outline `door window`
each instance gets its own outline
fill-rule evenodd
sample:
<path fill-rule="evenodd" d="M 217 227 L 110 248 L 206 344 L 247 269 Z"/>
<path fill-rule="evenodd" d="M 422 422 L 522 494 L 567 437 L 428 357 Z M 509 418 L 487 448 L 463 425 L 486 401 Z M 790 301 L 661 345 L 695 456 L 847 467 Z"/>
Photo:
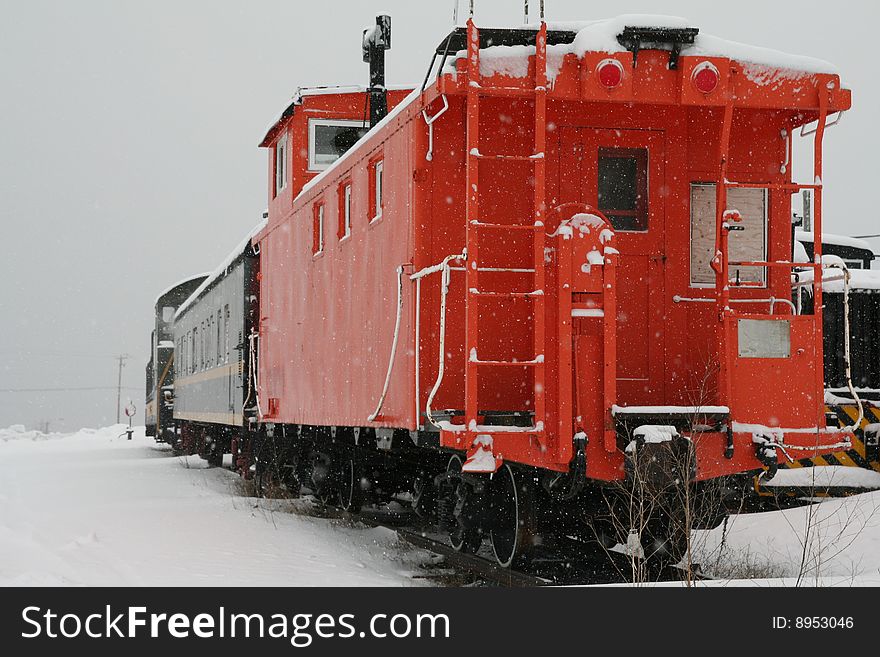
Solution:
<path fill-rule="evenodd" d="M 598 209 L 607 216 L 616 230 L 623 231 L 644 232 L 648 230 L 648 150 L 641 148 L 619 148 L 603 147 L 599 149 L 598 162 Z"/>

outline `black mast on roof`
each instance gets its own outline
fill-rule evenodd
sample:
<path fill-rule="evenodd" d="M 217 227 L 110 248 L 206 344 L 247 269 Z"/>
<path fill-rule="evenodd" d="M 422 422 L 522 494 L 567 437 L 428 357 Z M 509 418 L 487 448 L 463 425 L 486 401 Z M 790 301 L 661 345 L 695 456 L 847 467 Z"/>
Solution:
<path fill-rule="evenodd" d="M 385 84 L 385 51 L 391 49 L 391 17 L 387 15 L 378 15 L 375 27 L 363 32 L 362 45 L 363 61 L 370 63 L 370 128 L 373 127 L 387 115 L 387 94 Z"/>

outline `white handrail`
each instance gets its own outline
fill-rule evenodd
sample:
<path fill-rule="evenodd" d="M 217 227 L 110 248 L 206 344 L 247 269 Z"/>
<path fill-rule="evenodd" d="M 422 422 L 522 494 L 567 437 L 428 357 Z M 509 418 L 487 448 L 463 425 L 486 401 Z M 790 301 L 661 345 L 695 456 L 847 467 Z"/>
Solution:
<path fill-rule="evenodd" d="M 770 303 L 770 313 L 773 314 L 774 307 L 776 303 L 784 303 L 791 307 L 793 314 L 797 314 L 797 310 L 793 302 L 787 299 L 772 296 L 768 298 L 746 299 L 729 299 L 730 303 Z M 715 303 L 717 299 L 705 297 L 691 298 L 678 295 L 674 295 L 672 299 L 674 303 L 689 302 Z"/>
<path fill-rule="evenodd" d="M 256 358 L 257 346 L 259 338 L 259 334 L 252 330 L 249 336 L 249 376 L 253 378 L 254 384 L 255 401 L 257 409 L 258 418 L 261 422 L 263 418 L 263 413 L 261 407 L 259 393 L 259 388 L 258 373 L 256 370 Z"/>
<path fill-rule="evenodd" d="M 428 141 L 429 139 L 428 149 L 426 156 L 426 161 L 432 161 L 433 157 L 433 123 L 448 110 L 449 104 L 446 95 L 441 95 L 444 105 L 436 114 L 431 117 L 428 116 L 426 109 L 423 109 L 421 113 L 425 122 L 428 127 Z"/>
<path fill-rule="evenodd" d="M 442 272 L 441 283 L 440 314 L 439 325 L 438 375 L 426 401 L 426 419 L 439 429 L 440 425 L 432 417 L 432 404 L 443 380 L 445 363 L 446 302 L 450 281 L 450 271 L 449 262 L 453 260 L 467 260 L 467 252 L 465 248 L 461 254 L 456 254 L 445 257 L 440 263 L 425 268 L 411 275 L 410 280 L 418 280 L 434 273 Z"/>
<path fill-rule="evenodd" d="M 859 428 L 864 417 L 864 411 L 863 404 L 852 382 L 851 365 L 850 334 L 849 304 L 850 284 L 851 273 L 845 263 L 839 264 L 829 264 L 828 268 L 838 268 L 842 270 L 844 283 L 844 345 L 845 375 L 849 391 L 853 398 L 857 404 L 859 413 L 857 418 L 852 425 L 849 425 L 844 428 L 852 432 Z"/>
<path fill-rule="evenodd" d="M 784 163 L 780 166 L 780 173 L 786 173 L 790 160 L 791 150 L 790 152 L 791 144 L 788 132 L 786 129 L 781 129 L 781 137 L 785 143 L 785 159 Z"/>
<path fill-rule="evenodd" d="M 382 392 L 375 410 L 368 418 L 368 422 L 374 422 L 380 413 L 386 397 L 390 383 L 396 354 L 398 341 L 403 302 L 402 290 L 403 284 L 403 274 L 404 266 L 400 264 L 397 268 L 397 305 L 395 322 L 390 356 L 387 370 Z"/>
<path fill-rule="evenodd" d="M 801 125 L 800 136 L 802 137 L 811 135 L 817 132 L 818 128 L 818 121 L 816 128 L 805 132 L 805 129 L 808 124 Z M 842 109 L 838 114 L 837 118 L 830 122 L 825 124 L 826 129 L 831 127 L 839 123 L 841 119 L 844 112 Z"/>

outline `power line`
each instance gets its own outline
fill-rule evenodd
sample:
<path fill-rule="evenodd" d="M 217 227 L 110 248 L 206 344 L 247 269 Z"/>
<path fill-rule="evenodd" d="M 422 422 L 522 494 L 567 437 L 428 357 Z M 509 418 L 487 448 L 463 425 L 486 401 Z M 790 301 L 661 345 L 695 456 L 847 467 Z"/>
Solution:
<path fill-rule="evenodd" d="M 112 390 L 117 390 L 117 386 L 90 386 L 86 387 L 64 387 L 42 388 L 0 388 L 0 393 L 17 393 L 40 392 L 62 392 L 85 391 Z M 121 389 L 128 390 L 140 390 L 140 387 L 122 386 Z"/>
<path fill-rule="evenodd" d="M 69 357 L 95 359 L 111 359 L 116 360 L 119 356 L 106 354 L 93 354 L 63 351 L 59 350 L 47 350 L 43 349 L 37 350 L 33 350 L 26 348 L 21 349 L 0 349 L 0 354 L 16 356 L 20 356 L 24 358 L 32 358 L 36 356 L 53 357 Z"/>

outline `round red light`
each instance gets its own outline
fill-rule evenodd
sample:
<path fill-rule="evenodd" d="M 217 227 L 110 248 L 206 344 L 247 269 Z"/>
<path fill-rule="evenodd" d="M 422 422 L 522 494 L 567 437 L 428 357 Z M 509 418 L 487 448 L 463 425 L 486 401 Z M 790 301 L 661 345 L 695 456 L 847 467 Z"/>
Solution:
<path fill-rule="evenodd" d="M 700 92 L 704 94 L 708 94 L 715 90 L 719 84 L 720 76 L 717 68 L 711 62 L 701 62 L 693 71 L 691 78 L 693 86 Z"/>
<path fill-rule="evenodd" d="M 618 86 L 622 81 L 624 72 L 622 64 L 615 59 L 605 59 L 599 63 L 597 69 L 598 79 L 601 85 L 607 89 L 611 89 Z"/>

